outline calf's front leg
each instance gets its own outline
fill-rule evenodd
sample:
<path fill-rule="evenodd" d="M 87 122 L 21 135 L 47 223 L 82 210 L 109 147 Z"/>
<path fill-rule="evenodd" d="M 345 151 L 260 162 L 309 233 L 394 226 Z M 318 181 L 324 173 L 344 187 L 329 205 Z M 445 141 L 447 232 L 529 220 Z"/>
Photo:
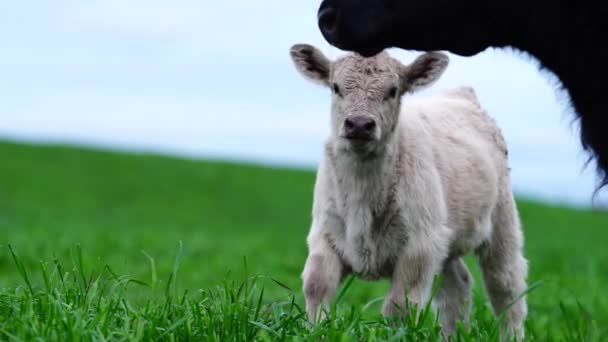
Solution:
<path fill-rule="evenodd" d="M 410 248 L 406 247 L 404 254 L 397 262 L 394 269 L 391 281 L 391 287 L 388 294 L 385 299 L 382 311 L 383 316 L 393 316 L 397 315 L 402 316 L 406 314 L 406 294 L 409 304 L 418 304 L 419 308 L 427 303 L 430 298 L 434 276 L 439 271 L 445 257 L 445 248 L 444 243 L 432 243 L 422 248 Z"/>
<path fill-rule="evenodd" d="M 343 266 L 338 256 L 325 239 L 319 238 L 309 244 L 309 254 L 307 258 L 302 276 L 303 278 L 303 287 L 307 311 L 309 319 L 313 324 L 322 318 L 321 311 L 321 303 L 329 309 L 330 302 L 334 296 L 337 288 L 342 277 Z"/>

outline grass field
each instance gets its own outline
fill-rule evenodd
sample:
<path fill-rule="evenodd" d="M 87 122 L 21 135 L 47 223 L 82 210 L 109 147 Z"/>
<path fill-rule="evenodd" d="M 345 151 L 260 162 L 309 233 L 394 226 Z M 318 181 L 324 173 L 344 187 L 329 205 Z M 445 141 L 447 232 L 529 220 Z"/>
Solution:
<path fill-rule="evenodd" d="M 439 340 L 439 331 L 431 313 L 397 326 L 380 318 L 381 297 L 389 286 L 386 282 L 371 283 L 355 280 L 342 292 L 331 318 L 315 329 L 307 329 L 303 313 L 300 274 L 306 254 L 305 238 L 308 229 L 314 173 L 217 162 L 193 161 L 149 155 L 122 154 L 64 147 L 48 147 L 0 143 L 0 340 L 222 340 L 377 340 Z M 529 284 L 541 282 L 529 295 L 528 340 L 608 341 L 608 213 L 566 209 L 522 200 L 518 202 L 526 237 L 526 255 L 530 262 Z M 496 326 L 484 296 L 477 268 L 472 257 L 469 261 L 476 278 L 475 299 L 471 328 L 460 332 L 455 341 L 496 340 Z"/>

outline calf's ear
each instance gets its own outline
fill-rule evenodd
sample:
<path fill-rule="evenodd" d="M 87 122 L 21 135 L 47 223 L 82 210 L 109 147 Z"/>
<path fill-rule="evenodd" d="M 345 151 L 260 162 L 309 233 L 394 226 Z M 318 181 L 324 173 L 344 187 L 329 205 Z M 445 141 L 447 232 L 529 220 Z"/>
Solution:
<path fill-rule="evenodd" d="M 415 92 L 429 86 L 439 79 L 449 64 L 449 59 L 446 54 L 438 52 L 429 52 L 420 56 L 410 65 L 402 67 L 401 74 L 403 89 L 408 92 Z"/>
<path fill-rule="evenodd" d="M 331 65 L 331 61 L 317 48 L 311 45 L 303 44 L 296 44 L 290 48 L 290 56 L 297 70 L 306 78 L 310 80 L 324 85 L 328 85 L 329 81 Z"/>

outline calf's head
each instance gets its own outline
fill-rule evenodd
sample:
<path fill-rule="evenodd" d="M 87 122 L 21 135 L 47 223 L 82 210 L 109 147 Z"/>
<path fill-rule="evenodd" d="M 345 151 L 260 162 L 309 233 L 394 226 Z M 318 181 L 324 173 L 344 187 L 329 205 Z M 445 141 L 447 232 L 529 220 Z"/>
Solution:
<path fill-rule="evenodd" d="M 350 54 L 332 62 L 319 50 L 312 45 L 298 44 L 292 47 L 290 53 L 297 70 L 306 78 L 329 88 L 332 93 L 332 104 L 331 111 L 332 133 L 340 148 L 358 152 L 374 152 L 382 148 L 390 138 L 397 125 L 399 117 L 401 98 L 405 93 L 414 92 L 431 84 L 439 78 L 447 66 L 448 58 L 445 54 L 434 52 L 422 54 L 411 64 L 405 65 L 383 52 L 375 56 L 366 58 L 356 54 Z"/>

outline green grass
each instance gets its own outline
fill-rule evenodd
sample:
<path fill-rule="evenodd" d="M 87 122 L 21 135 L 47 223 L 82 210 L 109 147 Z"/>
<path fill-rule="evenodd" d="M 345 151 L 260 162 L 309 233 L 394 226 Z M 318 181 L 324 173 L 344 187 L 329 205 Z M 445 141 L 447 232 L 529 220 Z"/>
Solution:
<path fill-rule="evenodd" d="M 344 292 L 327 321 L 311 331 L 304 321 L 300 274 L 306 255 L 305 237 L 308 231 L 314 174 L 310 172 L 215 162 L 194 161 L 150 155 L 123 154 L 55 146 L 49 147 L 0 143 L 0 340 L 279 340 L 438 340 L 440 335 L 433 313 L 422 307 L 421 321 L 410 320 L 400 324 L 383 320 L 379 314 L 381 299 L 388 287 L 387 282 L 367 283 L 356 279 Z M 520 199 L 519 204 L 526 237 L 526 255 L 530 262 L 529 283 L 543 282 L 529 294 L 528 340 L 608 341 L 608 217 L 606 213 L 554 207 Z M 471 329 L 461 329 L 456 341 L 496 340 L 496 325 L 486 301 L 474 258 L 467 259 L 476 279 Z"/>

